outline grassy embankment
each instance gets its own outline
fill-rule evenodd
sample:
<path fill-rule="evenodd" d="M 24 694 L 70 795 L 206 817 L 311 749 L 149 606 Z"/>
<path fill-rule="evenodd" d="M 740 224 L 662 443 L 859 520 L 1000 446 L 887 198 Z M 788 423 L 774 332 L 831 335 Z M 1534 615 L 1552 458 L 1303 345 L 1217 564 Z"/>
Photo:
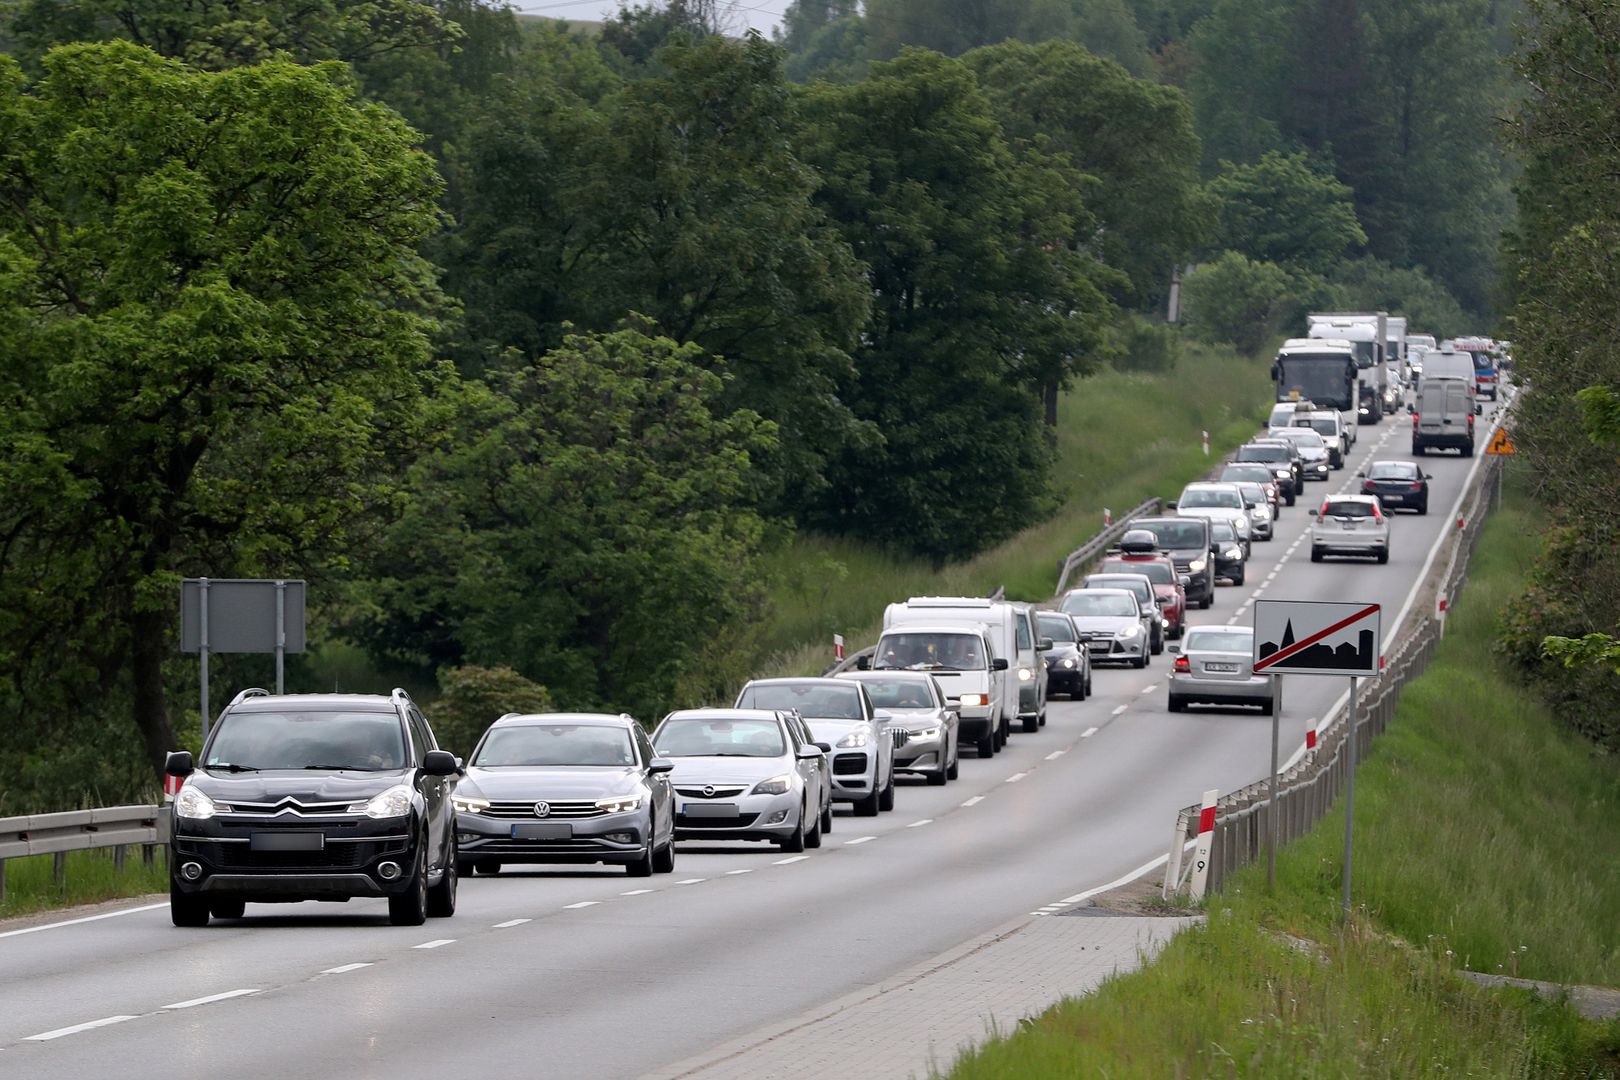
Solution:
<path fill-rule="evenodd" d="M 9 860 L 5 863 L 6 895 L 0 902 L 0 919 L 62 907 L 167 890 L 165 865 L 160 855 L 149 868 L 141 863 L 139 847 L 131 847 L 122 874 L 115 869 L 112 850 L 75 851 L 67 854 L 66 885 L 60 888 L 54 883 L 52 856 L 33 856 Z"/>
<path fill-rule="evenodd" d="M 1010 597 L 1035 601 L 1051 596 L 1060 560 L 1102 527 L 1104 507 L 1118 515 L 1153 495 L 1174 498 L 1185 483 L 1197 478 L 1219 457 L 1253 434 L 1269 409 L 1270 385 L 1265 364 L 1222 349 L 1186 342 L 1175 370 L 1165 374 L 1105 372 L 1082 382 L 1060 400 L 1054 489 L 1062 505 L 1051 517 L 970 560 L 937 570 L 926 560 L 905 558 L 857 542 L 803 535 L 771 560 L 771 617 L 763 631 L 762 654 L 772 657 L 760 674 L 816 673 L 830 661 L 832 633 L 843 633 L 851 651 L 875 641 L 886 604 L 916 594 L 976 595 L 1004 584 Z M 1201 431 L 1211 432 L 1211 458 L 1202 455 Z"/>
<path fill-rule="evenodd" d="M 1358 772 L 1354 895 L 1357 912 L 1348 933 L 1337 929 L 1342 811 L 1279 855 L 1277 894 L 1265 896 L 1263 867 L 1249 868 L 1212 904 L 1207 927 L 1182 934 L 1144 971 L 1108 982 L 1097 995 L 1060 1004 L 1009 1039 L 994 1042 L 956 1064 L 951 1080 L 1021 1077 L 1362 1076 L 1596 1077 L 1620 1075 L 1620 1023 L 1603 1026 L 1578 1020 L 1571 1011 L 1516 990 L 1486 991 L 1452 974 L 1458 968 L 1573 983 L 1620 986 L 1620 764 L 1562 730 L 1549 712 L 1505 674 L 1492 652 L 1496 611 L 1521 588 L 1523 571 L 1538 550 L 1541 519 L 1525 495 L 1511 494 L 1488 528 L 1437 660 L 1402 696 L 1397 720 Z"/>

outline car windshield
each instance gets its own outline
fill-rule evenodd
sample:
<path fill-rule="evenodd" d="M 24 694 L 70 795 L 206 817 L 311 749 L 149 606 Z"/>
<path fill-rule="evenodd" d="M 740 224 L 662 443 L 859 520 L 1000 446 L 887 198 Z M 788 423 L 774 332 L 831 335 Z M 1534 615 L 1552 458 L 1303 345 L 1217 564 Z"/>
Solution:
<path fill-rule="evenodd" d="M 893 633 L 884 635 L 878 645 L 873 663 L 875 669 L 950 670 L 984 670 L 987 666 L 985 653 L 981 639 L 975 635 L 963 633 Z"/>
<path fill-rule="evenodd" d="M 1222 482 L 1253 481 L 1259 483 L 1270 483 L 1273 479 L 1273 475 L 1269 469 L 1262 465 L 1233 465 L 1224 469 L 1220 477 Z"/>
<path fill-rule="evenodd" d="M 1132 597 L 1105 593 L 1089 595 L 1084 591 L 1072 593 L 1065 597 L 1062 603 L 1062 609 L 1069 614 L 1080 616 L 1117 616 L 1136 617 L 1139 611 Z"/>
<path fill-rule="evenodd" d="M 1296 426 L 1308 426 L 1321 435 L 1333 435 L 1337 433 L 1337 424 L 1332 418 L 1311 418 L 1304 420 L 1296 420 Z"/>
<path fill-rule="evenodd" d="M 874 707 L 896 709 L 930 709 L 935 705 L 928 687 L 913 677 L 908 679 L 864 679 L 860 681 L 865 687 Z"/>
<path fill-rule="evenodd" d="M 1236 533 L 1234 528 L 1230 523 L 1223 521 L 1212 522 L 1211 529 L 1212 540 L 1216 542 L 1236 542 Z"/>
<path fill-rule="evenodd" d="M 262 770 L 318 769 L 372 771 L 392 771 L 405 768 L 409 762 L 402 726 L 395 712 L 365 712 L 316 709 L 276 711 L 235 709 L 227 712 L 215 730 L 206 755 L 205 767 L 229 767 Z"/>
<path fill-rule="evenodd" d="M 1060 641 L 1072 642 L 1078 640 L 1072 622 L 1067 618 L 1056 614 L 1040 615 L 1038 620 L 1041 634 L 1055 642 Z"/>
<path fill-rule="evenodd" d="M 1155 534 L 1159 547 L 1166 549 L 1178 549 L 1201 548 L 1205 546 L 1207 541 L 1207 526 L 1200 522 L 1181 522 L 1168 521 L 1149 524 L 1132 523 L 1132 528 L 1144 528 Z"/>
<path fill-rule="evenodd" d="M 1087 578 L 1083 588 L 1125 589 L 1133 593 L 1141 605 L 1145 608 L 1154 602 L 1154 592 L 1148 583 L 1139 579 L 1133 571 L 1132 576 L 1114 575 L 1092 575 Z"/>
<path fill-rule="evenodd" d="M 1244 482 L 1239 484 L 1245 501 L 1258 505 L 1267 501 L 1264 489 L 1259 483 L 1249 482 Z"/>
<path fill-rule="evenodd" d="M 494 727 L 476 750 L 471 765 L 477 767 L 576 766 L 626 767 L 636 763 L 630 733 L 622 728 L 596 724 L 547 723 Z"/>
<path fill-rule="evenodd" d="M 1324 504 L 1321 516 L 1328 517 L 1355 518 L 1370 518 L 1375 515 L 1372 503 L 1352 500 L 1331 500 Z"/>
<path fill-rule="evenodd" d="M 1394 479 L 1416 481 L 1419 477 L 1419 470 L 1415 464 L 1403 462 L 1382 462 L 1371 465 L 1366 473 L 1369 479 Z"/>
<path fill-rule="evenodd" d="M 797 710 L 805 718 L 858 720 L 863 718 L 859 688 L 852 684 L 831 685 L 820 683 L 771 683 L 749 686 L 744 689 L 737 702 L 737 708 Z"/>
<path fill-rule="evenodd" d="M 781 727 L 773 720 L 745 718 L 700 717 L 671 717 L 665 721 L 654 740 L 655 749 L 663 757 L 729 756 L 734 757 L 779 757 L 785 753 L 785 743 Z"/>
<path fill-rule="evenodd" d="M 1196 628 L 1188 630 L 1183 652 L 1220 652 L 1252 654 L 1253 634 L 1252 628 Z"/>
<path fill-rule="evenodd" d="M 1237 460 L 1244 461 L 1281 462 L 1290 460 L 1291 454 L 1287 447 L 1250 445 L 1238 448 Z"/>
<path fill-rule="evenodd" d="M 1288 436 L 1296 445 L 1318 449 L 1324 448 L 1325 444 L 1322 438 L 1316 431 L 1300 427 L 1289 429 Z"/>
<path fill-rule="evenodd" d="M 1138 562 L 1123 560 L 1109 560 L 1104 563 L 1102 569 L 1108 571 L 1139 573 L 1147 577 L 1151 583 L 1162 585 L 1172 585 L 1177 583 L 1176 575 L 1170 566 L 1160 562 Z"/>
<path fill-rule="evenodd" d="M 1237 491 L 1216 489 L 1191 489 L 1184 491 L 1177 508 L 1242 508 L 1242 497 Z"/>

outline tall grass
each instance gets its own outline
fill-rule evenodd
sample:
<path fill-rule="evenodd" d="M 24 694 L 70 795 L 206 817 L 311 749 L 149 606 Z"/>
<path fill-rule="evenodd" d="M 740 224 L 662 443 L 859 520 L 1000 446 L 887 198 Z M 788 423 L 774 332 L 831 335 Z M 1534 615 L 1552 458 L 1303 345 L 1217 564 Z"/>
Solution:
<path fill-rule="evenodd" d="M 1261 867 L 1248 868 L 1212 904 L 1208 924 L 1177 937 L 1150 967 L 1109 982 L 1093 997 L 1064 1002 L 1018 1033 L 967 1055 L 950 1074 L 953 1080 L 1011 1077 L 1356 1076 L 1596 1077 L 1620 1075 L 1620 1024 L 1585 1024 L 1566 1008 L 1517 991 L 1486 991 L 1455 976 L 1457 968 L 1581 983 L 1620 985 L 1620 764 L 1569 733 L 1502 670 L 1492 653 L 1497 609 L 1522 586 L 1524 568 L 1537 550 L 1539 516 L 1511 485 L 1505 507 L 1490 521 L 1436 660 L 1402 695 L 1396 720 L 1358 772 L 1354 896 L 1358 910 L 1348 930 L 1337 927 L 1342 812 L 1278 855 L 1278 890 L 1267 896 Z"/>
<path fill-rule="evenodd" d="M 5 864 L 5 897 L 0 902 L 0 919 L 68 906 L 160 892 L 167 890 L 166 864 L 161 852 L 150 866 L 142 864 L 139 846 L 130 846 L 123 872 L 116 869 L 111 848 L 67 852 L 65 882 L 61 887 L 54 882 L 52 855 L 38 855 L 8 860 Z"/>
<path fill-rule="evenodd" d="M 1227 349 L 1187 343 L 1174 370 L 1160 375 L 1109 371 L 1084 380 L 1060 399 L 1054 491 L 1061 503 L 1055 514 L 970 560 L 936 569 L 929 563 L 845 539 L 803 534 L 767 562 L 772 586 L 768 618 L 757 639 L 756 675 L 814 673 L 830 662 L 832 634 L 843 633 L 852 649 L 874 642 L 885 605 L 915 594 L 976 595 L 1004 585 L 1010 597 L 1035 601 L 1052 595 L 1061 559 L 1102 527 L 1104 507 L 1118 514 L 1152 496 L 1173 498 L 1185 483 L 1197 478 L 1221 455 L 1251 436 L 1269 408 L 1270 386 L 1265 365 Z M 1200 437 L 1209 431 L 1212 456 L 1205 458 Z"/>

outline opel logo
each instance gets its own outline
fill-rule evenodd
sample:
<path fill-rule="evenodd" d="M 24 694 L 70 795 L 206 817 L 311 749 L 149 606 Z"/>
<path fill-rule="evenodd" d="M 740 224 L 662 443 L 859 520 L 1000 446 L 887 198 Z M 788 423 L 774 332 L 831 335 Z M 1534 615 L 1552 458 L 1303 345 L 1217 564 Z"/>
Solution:
<path fill-rule="evenodd" d="M 551 810 L 548 802 L 541 801 L 534 804 L 533 808 L 533 812 L 536 817 L 546 817 L 550 814 Z"/>
<path fill-rule="evenodd" d="M 711 785 L 706 785 L 702 790 L 702 794 L 706 797 L 712 797 L 715 793 L 715 788 Z"/>

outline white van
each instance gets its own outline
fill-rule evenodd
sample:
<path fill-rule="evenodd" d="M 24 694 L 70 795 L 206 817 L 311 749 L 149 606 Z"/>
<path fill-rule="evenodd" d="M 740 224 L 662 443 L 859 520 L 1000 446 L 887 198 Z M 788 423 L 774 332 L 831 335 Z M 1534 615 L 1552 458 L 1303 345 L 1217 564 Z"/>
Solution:
<path fill-rule="evenodd" d="M 977 597 L 914 597 L 903 603 L 889 605 L 885 613 L 884 629 L 899 622 L 925 619 L 935 622 L 961 623 L 985 626 L 998 656 L 1008 659 L 1010 669 L 1002 697 L 1003 743 L 1015 721 L 1021 721 L 1025 731 L 1037 731 L 1045 714 L 1047 677 L 1040 647 L 1043 643 L 1036 638 L 1033 613 L 1028 605 Z"/>
<path fill-rule="evenodd" d="M 991 757 L 1004 744 L 1003 693 L 1010 662 L 997 654 L 987 628 L 981 624 L 907 619 L 903 610 L 900 618 L 883 630 L 871 660 L 862 659 L 859 665 L 863 670 L 905 670 L 926 671 L 936 679 L 950 706 L 958 710 L 958 737 L 973 742 L 979 757 Z M 889 609 L 904 609 L 906 605 L 894 604 Z"/>
<path fill-rule="evenodd" d="M 1412 454 L 1421 455 L 1432 449 L 1455 448 L 1465 457 L 1472 457 L 1475 449 L 1475 418 L 1482 411 L 1476 400 L 1475 387 L 1472 377 L 1465 379 L 1451 377 L 1437 378 L 1426 375 L 1420 383 L 1415 401 L 1408 406 L 1413 415 Z"/>

